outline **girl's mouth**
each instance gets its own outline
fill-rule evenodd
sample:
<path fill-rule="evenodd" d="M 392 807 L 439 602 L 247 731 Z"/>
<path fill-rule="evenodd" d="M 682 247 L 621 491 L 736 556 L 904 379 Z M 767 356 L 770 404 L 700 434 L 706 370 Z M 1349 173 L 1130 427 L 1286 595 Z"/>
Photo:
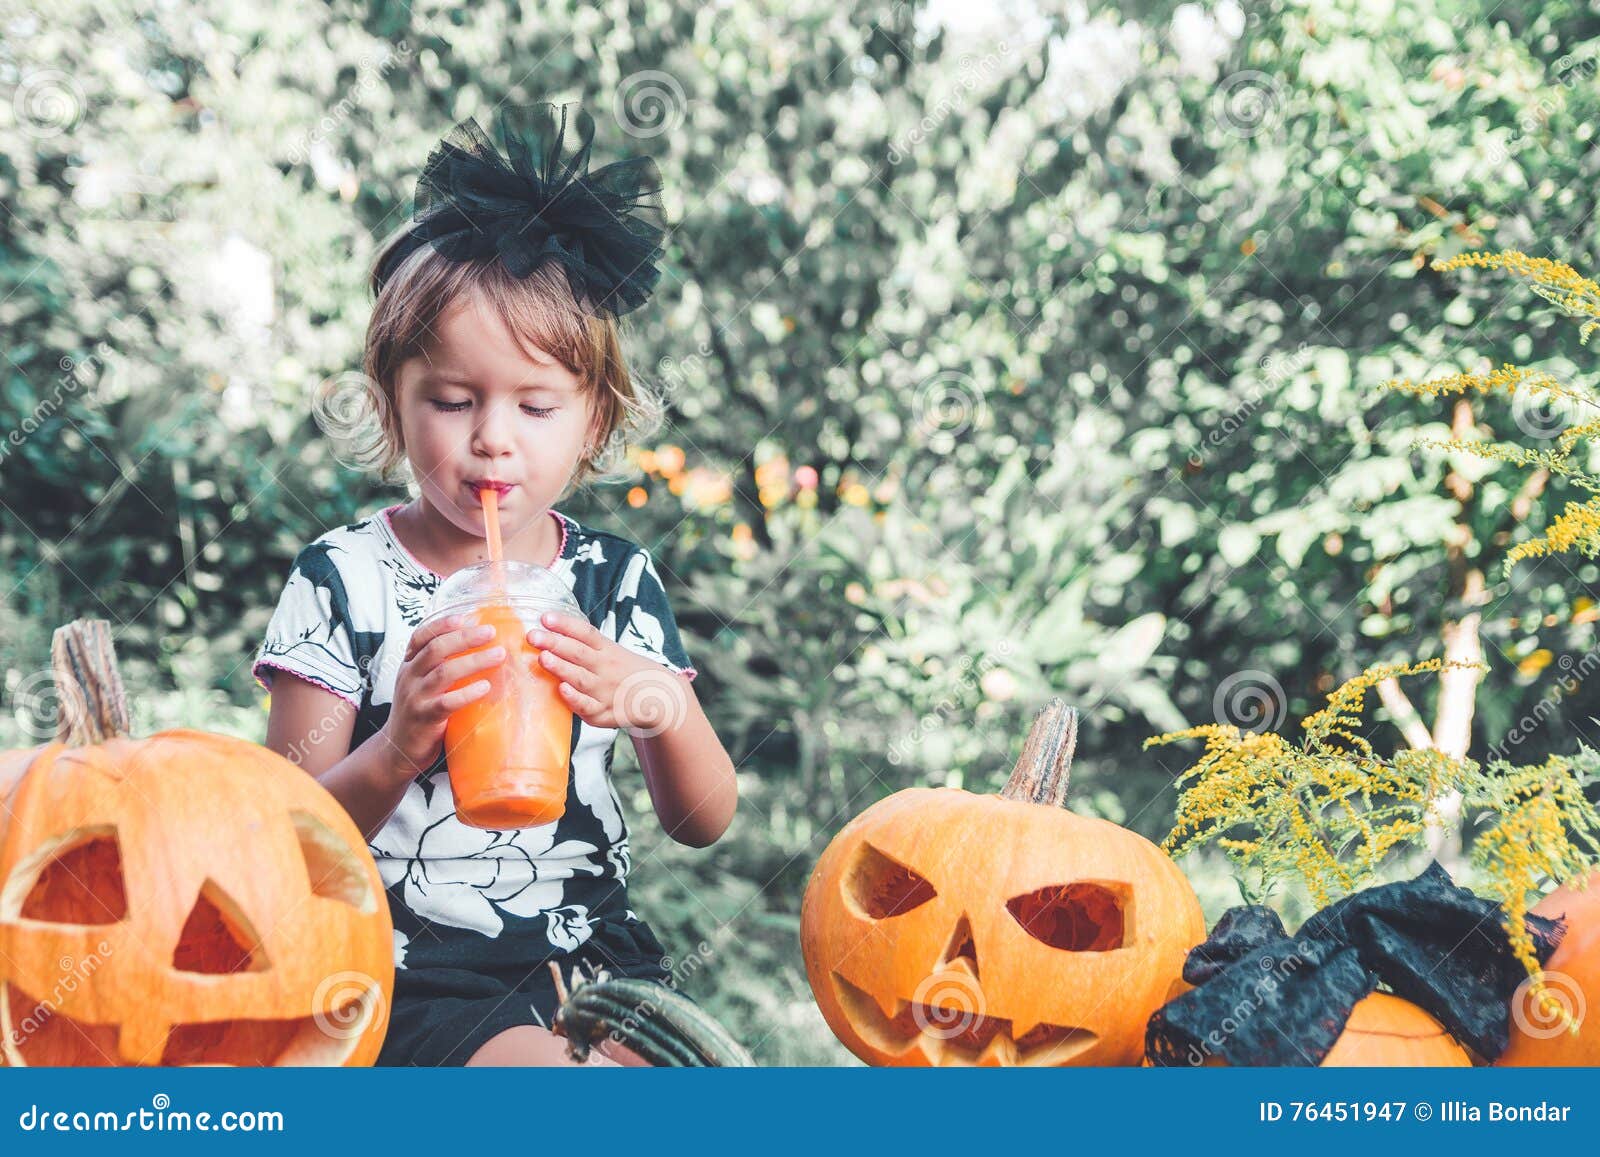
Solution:
<path fill-rule="evenodd" d="M 497 492 L 501 501 L 515 488 L 515 484 L 497 481 L 469 480 L 465 484 L 473 493 L 475 499 L 481 501 L 481 491 L 491 489 Z"/>

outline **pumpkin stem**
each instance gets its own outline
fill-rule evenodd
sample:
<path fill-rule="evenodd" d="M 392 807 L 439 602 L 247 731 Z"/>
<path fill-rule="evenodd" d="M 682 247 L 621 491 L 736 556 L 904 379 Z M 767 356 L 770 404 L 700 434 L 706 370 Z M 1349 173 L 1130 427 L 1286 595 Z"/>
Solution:
<path fill-rule="evenodd" d="M 1078 712 L 1061 698 L 1051 698 L 1037 714 L 1028 734 L 1022 753 L 1007 783 L 1000 793 L 1002 798 L 1064 808 L 1069 789 L 1071 767 L 1077 740 Z"/>
<path fill-rule="evenodd" d="M 73 747 L 95 745 L 132 732 L 124 685 L 118 669 L 108 621 L 80 619 L 56 630 L 52 638 L 52 667 L 57 695 L 57 741 Z"/>
<path fill-rule="evenodd" d="M 590 1049 L 608 1036 L 631 1049 L 655 1067 L 749 1067 L 755 1064 L 748 1051 L 705 1011 L 666 984 L 644 979 L 620 977 L 595 979 L 574 987 L 556 1012 L 554 1031 L 569 1041 L 569 1055 L 580 1062 L 586 1060 Z"/>

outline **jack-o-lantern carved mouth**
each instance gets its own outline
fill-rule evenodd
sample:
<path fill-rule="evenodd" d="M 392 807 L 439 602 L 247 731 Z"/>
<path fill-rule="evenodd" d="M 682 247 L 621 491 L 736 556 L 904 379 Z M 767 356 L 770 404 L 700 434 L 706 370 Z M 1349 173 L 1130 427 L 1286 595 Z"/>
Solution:
<path fill-rule="evenodd" d="M 294 1018 L 252 1019 L 173 1024 L 160 1057 L 144 1062 L 170 1066 L 335 1066 L 343 1064 L 359 1043 L 362 1031 L 383 1003 L 382 991 L 375 981 L 347 1000 L 323 1013 Z M 114 1024 L 84 1024 L 50 1007 L 49 1002 L 35 999 L 15 984 L 0 984 L 0 1002 L 4 1002 L 8 1025 L 22 1063 L 35 1066 L 64 1064 L 117 1066 L 126 1062 L 119 1056 L 119 1027 Z"/>
<path fill-rule="evenodd" d="M 887 1014 L 881 1001 L 835 971 L 831 974 L 837 994 L 854 1030 L 873 1048 L 892 1056 L 900 1056 L 919 1044 L 932 1065 L 976 1065 L 988 1060 L 1003 1065 L 1040 1066 L 1065 1064 L 1100 1041 L 1098 1034 L 1086 1028 L 1037 1022 L 1019 1037 L 1013 1035 L 1013 1022 L 1009 1018 L 987 1015 L 964 1006 L 973 1003 L 963 998 L 951 1003 L 928 1003 L 914 999 L 894 998 L 895 1013 Z"/>

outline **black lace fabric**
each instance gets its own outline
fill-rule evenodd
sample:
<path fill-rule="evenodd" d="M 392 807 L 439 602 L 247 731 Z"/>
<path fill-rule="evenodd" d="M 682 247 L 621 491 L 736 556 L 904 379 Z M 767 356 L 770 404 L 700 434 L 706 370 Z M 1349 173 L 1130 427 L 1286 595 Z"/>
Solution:
<path fill-rule="evenodd" d="M 1457 885 L 1436 861 L 1414 879 L 1366 889 L 1320 910 L 1291 937 L 1273 910 L 1257 905 L 1235 907 L 1224 914 L 1206 941 L 1189 952 L 1182 975 L 1194 987 L 1155 1012 L 1147 1025 L 1146 1048 L 1152 1065 L 1201 1065 L 1214 1056 L 1233 1066 L 1314 1066 L 1320 1064 L 1343 1032 L 1352 1007 L 1382 985 L 1434 1015 L 1455 1038 L 1489 1061 L 1499 1057 L 1509 1042 L 1509 1001 L 1528 973 L 1513 953 L 1499 905 Z M 1566 932 L 1563 921 L 1527 916 L 1539 963 L 1546 962 Z"/>
<path fill-rule="evenodd" d="M 575 297 L 591 310 L 619 317 L 645 303 L 657 284 L 665 227 L 659 170 L 652 158 L 632 155 L 590 172 L 589 163 L 595 128 L 593 117 L 576 105 L 545 104 L 501 109 L 498 121 L 504 156 L 473 118 L 458 123 L 431 152 L 415 191 L 413 219 L 406 241 L 389 251 L 373 280 L 379 289 L 409 255 L 427 243 L 455 262 L 500 260 L 511 275 L 523 278 L 548 261 L 563 267 Z"/>

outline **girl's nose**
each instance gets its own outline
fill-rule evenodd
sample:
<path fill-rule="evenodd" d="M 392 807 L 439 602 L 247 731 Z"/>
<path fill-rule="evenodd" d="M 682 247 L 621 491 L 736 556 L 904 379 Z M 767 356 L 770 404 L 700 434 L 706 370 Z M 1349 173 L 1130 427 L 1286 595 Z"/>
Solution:
<path fill-rule="evenodd" d="M 513 447 L 512 426 L 506 415 L 493 408 L 486 407 L 481 418 L 475 425 L 473 439 L 473 448 L 475 452 L 490 456 L 500 456 L 509 452 Z"/>

